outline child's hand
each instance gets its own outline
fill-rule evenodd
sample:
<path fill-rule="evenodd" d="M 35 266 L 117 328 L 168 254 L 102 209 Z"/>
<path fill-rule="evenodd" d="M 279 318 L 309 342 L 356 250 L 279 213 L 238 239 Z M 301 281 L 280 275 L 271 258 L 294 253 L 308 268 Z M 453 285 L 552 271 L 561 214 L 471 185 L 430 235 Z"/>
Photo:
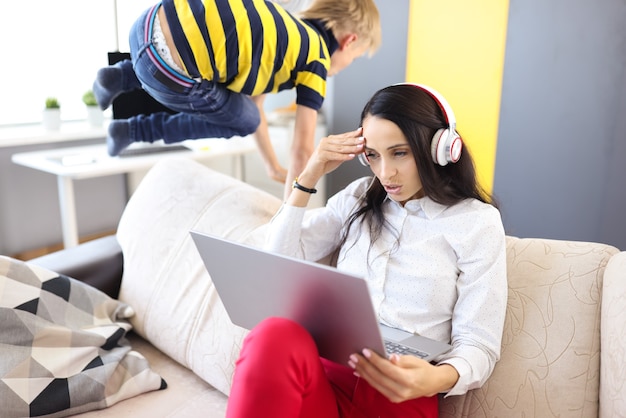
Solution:
<path fill-rule="evenodd" d="M 286 180 L 287 175 L 287 171 L 284 167 L 280 166 L 277 167 L 267 168 L 267 173 L 269 177 L 273 180 L 284 184 Z"/>

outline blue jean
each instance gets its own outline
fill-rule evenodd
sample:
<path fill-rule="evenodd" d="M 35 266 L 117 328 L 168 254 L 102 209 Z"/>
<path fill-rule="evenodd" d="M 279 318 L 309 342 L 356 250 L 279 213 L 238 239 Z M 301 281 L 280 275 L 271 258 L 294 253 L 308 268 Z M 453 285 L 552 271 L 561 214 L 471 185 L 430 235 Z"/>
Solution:
<path fill-rule="evenodd" d="M 167 143 L 174 143 L 188 139 L 211 138 L 229 138 L 233 136 L 244 136 L 255 132 L 260 122 L 260 116 L 257 106 L 247 95 L 229 90 L 223 85 L 209 80 L 192 81 L 191 87 L 183 87 L 173 90 L 161 81 L 163 74 L 148 55 L 147 50 L 151 44 L 151 39 L 145 40 L 146 21 L 151 9 L 144 12 L 132 27 L 129 38 L 132 63 L 125 61 L 116 64 L 123 72 L 123 86 L 126 91 L 138 88 L 142 88 L 156 100 L 165 106 L 180 113 L 172 114 L 160 112 L 149 115 L 140 115 L 129 118 L 130 126 L 130 138 L 136 141 L 151 142 L 162 139 Z"/>

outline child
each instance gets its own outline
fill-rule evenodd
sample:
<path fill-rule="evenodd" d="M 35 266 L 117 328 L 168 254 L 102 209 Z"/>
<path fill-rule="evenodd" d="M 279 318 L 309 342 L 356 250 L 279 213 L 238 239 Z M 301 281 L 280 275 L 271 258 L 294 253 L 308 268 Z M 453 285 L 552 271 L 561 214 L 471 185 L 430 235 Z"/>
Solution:
<path fill-rule="evenodd" d="M 366 105 L 361 116 L 361 128 L 355 131 L 323 138 L 293 185 L 293 191 L 270 223 L 268 249 L 291 256 L 315 261 L 334 253 L 338 268 L 366 278 L 379 319 L 387 325 L 449 343 L 454 347 L 431 363 L 410 355 L 393 355 L 385 359 L 365 347 L 339 364 L 320 358 L 313 340 L 303 327 L 287 319 L 269 317 L 253 329 L 245 339 L 235 371 L 227 412 L 229 418 L 256 416 L 281 418 L 292 417 L 386 417 L 438 417 L 438 394 L 459 395 L 484 384 L 499 358 L 507 297 L 505 235 L 499 212 L 477 183 L 472 159 L 455 130 L 454 114 L 441 95 L 426 86 L 402 83 L 379 90 Z M 359 154 L 375 176 L 358 179 L 330 199 L 325 207 L 305 212 L 310 195 L 320 177 Z"/>
<path fill-rule="evenodd" d="M 131 61 L 127 60 L 99 70 L 93 88 L 100 107 L 106 109 L 119 94 L 141 87 L 164 106 L 181 113 L 173 115 L 162 113 L 111 121 L 107 141 L 109 154 L 115 156 L 134 141 L 152 142 L 161 139 L 168 143 L 200 138 L 243 136 L 253 133 L 262 155 L 268 173 L 274 180 L 283 181 L 301 171 L 313 150 L 317 113 L 323 102 L 326 91 L 326 78 L 340 71 L 366 52 L 373 53 L 380 44 L 380 25 L 378 11 L 373 0 L 316 0 L 297 18 L 275 2 L 259 0 L 164 0 L 143 13 L 135 23 L 130 34 Z M 280 166 L 271 144 L 262 106 L 264 95 L 292 88 L 297 92 L 294 138 L 290 157 L 289 174 Z"/>

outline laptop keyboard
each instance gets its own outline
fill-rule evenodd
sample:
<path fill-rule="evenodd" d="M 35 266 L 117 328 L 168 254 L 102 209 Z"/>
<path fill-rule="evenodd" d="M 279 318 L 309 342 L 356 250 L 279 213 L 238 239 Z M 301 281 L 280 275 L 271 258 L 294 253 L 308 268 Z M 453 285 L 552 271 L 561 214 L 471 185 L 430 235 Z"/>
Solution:
<path fill-rule="evenodd" d="M 387 353 L 388 354 L 411 355 L 421 358 L 427 358 L 428 354 L 412 348 L 405 346 L 401 344 L 390 341 L 385 340 L 384 342 Z"/>

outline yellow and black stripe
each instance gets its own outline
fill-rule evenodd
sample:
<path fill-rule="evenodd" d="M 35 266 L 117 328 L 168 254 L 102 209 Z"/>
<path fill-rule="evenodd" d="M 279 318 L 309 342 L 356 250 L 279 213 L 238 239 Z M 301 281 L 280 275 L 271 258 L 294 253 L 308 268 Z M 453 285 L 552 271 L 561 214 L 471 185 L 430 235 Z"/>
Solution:
<path fill-rule="evenodd" d="M 259 0 L 164 0 L 163 5 L 176 47 L 187 73 L 194 78 L 200 78 L 224 84 L 231 90 L 253 96 L 295 88 L 297 92 L 297 103 L 316 109 L 321 107 L 326 91 L 326 78 L 330 63 L 330 56 L 335 41 L 331 33 L 325 30 L 321 22 L 301 20 L 291 15 L 274 2 Z"/>

